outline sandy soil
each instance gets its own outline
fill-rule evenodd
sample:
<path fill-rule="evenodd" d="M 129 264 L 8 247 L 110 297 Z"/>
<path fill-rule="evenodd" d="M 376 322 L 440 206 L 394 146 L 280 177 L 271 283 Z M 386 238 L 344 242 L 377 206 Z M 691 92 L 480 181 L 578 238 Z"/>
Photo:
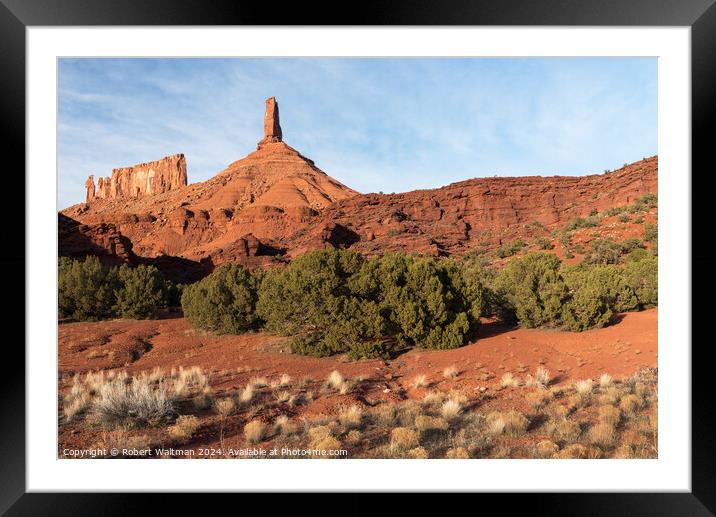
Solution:
<path fill-rule="evenodd" d="M 193 330 L 183 318 L 167 315 L 164 319 L 143 321 L 121 320 L 90 323 L 60 323 L 59 328 L 59 368 L 61 393 L 67 392 L 73 374 L 96 370 L 125 370 L 131 374 L 160 367 L 167 371 L 175 367 L 200 366 L 210 373 L 210 384 L 216 397 L 233 394 L 255 376 L 272 380 L 285 373 L 317 394 L 311 403 L 290 408 L 259 405 L 249 417 L 271 422 L 281 413 L 297 421 L 303 417 L 334 414 L 347 405 L 375 406 L 380 403 L 422 399 L 429 390 L 448 392 L 455 390 L 468 395 L 482 411 L 515 409 L 526 412 L 528 405 L 521 388 L 500 388 L 502 374 L 509 372 L 521 380 L 541 366 L 549 370 L 553 386 L 567 385 L 581 379 L 596 379 L 605 371 L 616 378 L 629 376 L 642 368 L 657 367 L 657 308 L 643 312 L 618 315 L 611 326 L 581 333 L 541 330 L 511 329 L 494 322 L 485 322 L 475 342 L 459 349 L 444 351 L 413 350 L 392 360 L 348 361 L 345 357 L 313 358 L 289 354 L 286 338 L 259 333 L 236 336 L 217 336 Z M 190 448 L 219 447 L 219 428 L 228 440 L 240 441 L 243 419 L 231 419 L 223 424 L 214 411 L 208 409 L 197 413 L 202 423 L 201 429 L 193 439 Z M 59 424 L 60 447 L 84 447 L 101 442 L 105 435 L 101 429 L 81 422 Z M 345 395 L 325 390 L 324 381 L 332 370 L 339 370 L 346 379 L 360 379 L 359 388 Z M 429 385 L 418 388 L 411 387 L 413 378 L 425 374 Z M 163 430 L 150 428 L 143 431 L 150 437 L 161 437 Z M 451 366 L 457 370 L 457 376 L 445 378 L 443 371 Z"/>
<path fill-rule="evenodd" d="M 337 369 L 346 377 L 362 377 L 372 381 L 379 392 L 405 390 L 407 397 L 422 397 L 424 390 L 412 390 L 409 385 L 415 375 L 425 374 L 434 389 L 470 389 L 497 385 L 505 372 L 512 372 L 516 377 L 532 373 L 541 365 L 551 371 L 554 386 L 586 378 L 595 378 L 605 371 L 614 376 L 629 375 L 642 367 L 657 367 L 657 309 L 617 316 L 614 325 L 580 333 L 543 330 L 511 329 L 492 322 L 484 323 L 475 342 L 459 349 L 443 351 L 412 350 L 392 360 L 348 361 L 345 357 L 317 358 L 298 356 L 289 353 L 287 339 L 258 332 L 237 336 L 217 336 L 193 330 L 184 319 L 179 317 L 145 321 L 123 320 L 88 323 L 60 323 L 59 328 L 59 371 L 61 379 L 91 370 L 126 369 L 129 373 L 160 368 L 200 366 L 212 373 L 212 387 L 219 390 L 242 386 L 253 376 L 273 377 L 286 373 L 295 378 L 325 379 L 332 370 Z M 444 379 L 443 370 L 452 365 L 460 372 L 456 378 Z"/>

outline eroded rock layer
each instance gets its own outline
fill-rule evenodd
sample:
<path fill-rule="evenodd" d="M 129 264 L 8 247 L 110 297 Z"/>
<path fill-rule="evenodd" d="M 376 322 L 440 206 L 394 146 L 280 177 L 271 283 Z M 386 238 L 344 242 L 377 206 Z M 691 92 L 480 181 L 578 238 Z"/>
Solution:
<path fill-rule="evenodd" d="M 131 198 L 154 195 L 178 189 L 187 185 L 187 175 L 185 158 L 183 154 L 176 154 L 159 160 L 127 167 L 113 169 L 111 177 L 99 177 L 96 189 L 94 183 L 94 176 L 90 175 L 85 184 L 86 190 L 86 203 L 92 202 L 95 198 L 104 199 Z"/>

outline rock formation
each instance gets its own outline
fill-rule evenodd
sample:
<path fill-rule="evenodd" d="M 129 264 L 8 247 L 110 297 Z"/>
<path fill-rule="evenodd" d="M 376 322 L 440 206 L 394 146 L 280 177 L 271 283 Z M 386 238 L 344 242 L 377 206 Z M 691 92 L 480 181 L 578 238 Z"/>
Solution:
<path fill-rule="evenodd" d="M 86 181 L 85 185 L 86 189 L 86 202 L 88 203 L 92 201 L 95 197 L 95 193 L 94 176 L 90 175 Z"/>
<path fill-rule="evenodd" d="M 130 248 L 140 262 L 150 261 L 168 272 L 203 275 L 225 262 L 236 262 L 251 267 L 267 267 L 282 263 L 309 250 L 329 247 L 354 249 L 368 255 L 394 251 L 417 252 L 435 255 L 458 255 L 471 251 L 492 249 L 518 238 L 530 243 L 564 226 L 571 218 L 630 204 L 646 193 L 658 193 L 658 157 L 647 158 L 606 174 L 572 177 L 475 178 L 439 188 L 388 195 L 357 193 L 321 171 L 313 162 L 283 142 L 275 98 L 266 101 L 264 136 L 256 151 L 232 163 L 209 180 L 179 188 L 187 183 L 183 156 L 170 157 L 162 161 L 113 171 L 112 178 L 99 178 L 94 202 L 90 202 L 91 185 L 88 179 L 88 201 L 63 210 L 62 214 L 78 222 L 78 232 L 60 235 L 61 247 L 73 256 L 80 256 L 83 245 L 87 254 L 121 254 Z M 610 227 L 608 231 L 621 233 L 620 227 Z"/>
<path fill-rule="evenodd" d="M 87 191 L 87 203 L 96 198 L 106 199 L 125 198 L 134 198 L 159 194 L 187 186 L 186 160 L 183 154 L 177 154 L 155 161 L 122 168 L 113 169 L 111 177 L 98 178 L 97 189 L 95 193 L 94 176 L 89 176 L 85 184 Z"/>
<path fill-rule="evenodd" d="M 278 104 L 274 96 L 265 100 L 266 104 L 264 118 L 264 138 L 257 144 L 260 149 L 262 144 L 280 142 L 282 141 L 282 133 L 280 125 Z"/>

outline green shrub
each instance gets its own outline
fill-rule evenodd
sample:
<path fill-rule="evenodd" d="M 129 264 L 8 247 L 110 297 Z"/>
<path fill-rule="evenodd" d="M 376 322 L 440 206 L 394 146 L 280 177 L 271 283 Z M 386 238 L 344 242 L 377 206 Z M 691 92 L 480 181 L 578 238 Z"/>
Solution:
<path fill-rule="evenodd" d="M 639 256 L 631 257 L 624 266 L 623 275 L 625 281 L 630 287 L 636 295 L 640 307 L 643 308 L 655 307 L 658 303 L 658 258 L 645 252 Z"/>
<path fill-rule="evenodd" d="M 103 266 L 97 257 L 89 256 L 82 261 L 61 257 L 59 261 L 58 281 L 59 301 L 59 317 L 70 317 L 80 320 L 95 320 L 115 317 L 130 318 L 150 318 L 158 308 L 167 306 L 169 294 L 177 288 L 170 282 L 165 280 L 156 267 L 140 265 L 134 268 L 124 264 L 120 268 Z"/>
<path fill-rule="evenodd" d="M 652 208 L 657 207 L 658 203 L 658 198 L 656 194 L 651 193 L 647 193 L 636 200 L 635 204 L 641 206 L 648 208 Z"/>
<path fill-rule="evenodd" d="M 299 257 L 282 270 L 268 272 L 260 287 L 257 309 L 270 331 L 295 337 L 290 348 L 297 353 L 319 356 L 347 352 L 351 358 L 389 357 L 392 351 L 391 343 L 439 349 L 462 346 L 477 326 L 483 305 L 483 290 L 478 271 L 461 268 L 453 261 L 393 254 L 369 260 L 354 252 L 342 250 L 319 250 Z"/>
<path fill-rule="evenodd" d="M 622 253 L 622 246 L 609 237 L 605 239 L 596 239 L 590 242 L 590 246 L 584 260 L 590 264 L 615 264 L 619 263 Z"/>
<path fill-rule="evenodd" d="M 116 268 L 110 268 L 101 264 L 98 258 L 94 256 L 87 256 L 83 262 L 63 257 L 59 258 L 58 279 L 58 304 L 60 317 L 70 317 L 80 320 L 94 320 L 113 317 L 116 300 L 115 292 L 120 285 Z"/>
<path fill-rule="evenodd" d="M 569 295 L 566 285 L 560 274 L 560 261 L 555 255 L 543 253 L 533 253 L 518 259 L 514 259 L 497 275 L 494 285 L 495 292 L 500 299 L 500 314 L 507 320 L 515 321 L 525 327 L 553 326 L 558 323 L 562 311 L 562 307 Z"/>
<path fill-rule="evenodd" d="M 465 344 L 469 335 L 477 328 L 484 301 L 480 272 L 474 269 L 463 270 L 454 261 L 414 257 L 401 254 L 387 254 L 381 258 L 367 261 L 361 271 L 352 281 L 352 288 L 364 298 L 376 301 L 384 318 L 385 332 L 396 337 L 399 343 L 411 343 L 421 347 L 436 349 L 456 348 Z"/>
<path fill-rule="evenodd" d="M 569 289 L 571 296 L 568 302 L 564 304 L 561 316 L 562 326 L 567 329 L 577 331 L 602 327 L 607 324 L 613 313 L 634 310 L 639 305 L 634 293 L 615 266 L 581 266 L 565 267 L 562 271 L 563 277 Z"/>
<path fill-rule="evenodd" d="M 658 226 L 653 224 L 647 224 L 644 229 L 644 240 L 648 242 L 656 242 L 658 238 Z"/>
<path fill-rule="evenodd" d="M 554 245 L 552 244 L 552 240 L 546 237 L 539 237 L 535 239 L 535 245 L 541 250 L 550 250 L 554 248 Z"/>
<path fill-rule="evenodd" d="M 608 217 L 612 217 L 616 215 L 618 215 L 622 213 L 627 210 L 625 209 L 628 207 L 614 207 L 607 210 L 606 209 L 605 215 Z"/>
<path fill-rule="evenodd" d="M 260 270 L 253 274 L 238 264 L 227 264 L 220 267 L 211 274 L 198 282 L 186 286 L 182 289 L 181 304 L 184 315 L 193 327 L 220 333 L 240 333 L 256 327 L 259 322 L 256 311 L 257 293 L 257 288 L 262 276 Z"/>
<path fill-rule="evenodd" d="M 496 251 L 496 255 L 500 258 L 505 258 L 513 256 L 520 251 L 526 247 L 526 242 L 519 240 L 502 244 Z"/>
<path fill-rule="evenodd" d="M 354 252 L 330 249 L 311 252 L 295 259 L 285 269 L 269 271 L 260 286 L 257 307 L 258 314 L 265 320 L 267 330 L 296 337 L 291 348 L 298 353 L 322 356 L 348 351 L 362 341 L 380 338 L 384 333 L 384 320 L 375 301 L 356 295 L 349 286 L 350 279 L 360 271 L 366 259 Z"/>
<path fill-rule="evenodd" d="M 158 308 L 167 306 L 169 284 L 163 278 L 155 266 L 140 265 L 134 268 L 122 264 L 118 271 L 120 287 L 115 293 L 116 298 L 115 311 L 121 318 L 130 318 L 145 319 L 153 316 Z"/>
<path fill-rule="evenodd" d="M 565 231 L 570 231 L 582 228 L 597 227 L 599 224 L 599 219 L 595 214 L 585 218 L 578 217 L 571 219 L 564 227 Z"/>
<path fill-rule="evenodd" d="M 634 238 L 629 238 L 621 243 L 622 254 L 628 254 L 635 250 L 644 248 L 644 244 L 640 239 Z"/>
<path fill-rule="evenodd" d="M 619 216 L 618 221 L 622 223 L 627 223 L 631 220 L 629 216 L 625 214 Z"/>

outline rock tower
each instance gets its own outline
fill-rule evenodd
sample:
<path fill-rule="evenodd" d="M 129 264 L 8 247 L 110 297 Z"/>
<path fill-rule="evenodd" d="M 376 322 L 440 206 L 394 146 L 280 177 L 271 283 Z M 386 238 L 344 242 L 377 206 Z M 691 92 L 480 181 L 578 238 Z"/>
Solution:
<path fill-rule="evenodd" d="M 265 143 L 273 143 L 282 141 L 282 133 L 280 125 L 278 104 L 274 96 L 265 100 L 266 105 L 264 119 L 264 138 L 259 142 L 259 146 Z"/>

